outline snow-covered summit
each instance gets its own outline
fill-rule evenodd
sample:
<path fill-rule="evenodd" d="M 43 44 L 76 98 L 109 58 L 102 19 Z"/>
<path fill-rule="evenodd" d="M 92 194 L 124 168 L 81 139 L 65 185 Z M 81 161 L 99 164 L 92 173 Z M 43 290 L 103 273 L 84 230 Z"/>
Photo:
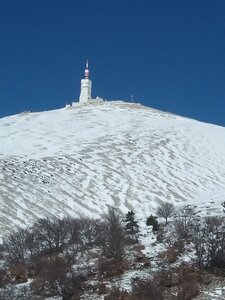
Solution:
<path fill-rule="evenodd" d="M 0 226 L 3 231 L 10 230 L 17 225 L 22 226 L 28 224 L 38 217 L 53 215 L 58 216 L 69 214 L 75 216 L 83 215 L 96 216 L 105 211 L 108 205 L 118 206 L 123 212 L 132 209 L 138 214 L 148 215 L 153 213 L 158 203 L 165 200 L 177 203 L 189 202 L 196 203 L 204 198 L 213 203 L 213 195 L 225 195 L 225 128 L 192 120 L 152 109 L 136 104 L 116 102 L 105 102 L 100 105 L 77 106 L 70 109 L 63 109 L 39 113 L 26 113 L 0 119 L 0 184 L 1 188 L 0 197 Z M 211 213 L 216 212 L 218 205 L 211 208 Z"/>

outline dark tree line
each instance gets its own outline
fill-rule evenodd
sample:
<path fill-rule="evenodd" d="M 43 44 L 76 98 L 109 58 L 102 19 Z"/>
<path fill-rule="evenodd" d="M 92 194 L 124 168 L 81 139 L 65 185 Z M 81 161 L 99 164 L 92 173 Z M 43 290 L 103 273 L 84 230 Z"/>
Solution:
<path fill-rule="evenodd" d="M 118 210 L 109 207 L 108 212 L 99 219 L 65 217 L 61 219 L 55 218 L 38 219 L 29 229 L 19 229 L 6 237 L 0 247 L 1 259 L 5 261 L 5 267 L 0 269 L 0 299 L 17 299 L 15 295 L 20 295 L 20 299 L 28 300 L 41 299 L 48 297 L 61 296 L 63 300 L 73 299 L 78 300 L 88 285 L 87 279 L 91 278 L 91 274 L 95 274 L 99 281 L 123 273 L 126 269 L 127 249 L 131 249 L 130 245 L 137 246 L 139 228 L 134 212 L 130 211 L 123 217 Z M 162 242 L 169 247 L 162 257 L 163 265 L 175 262 L 178 256 L 184 249 L 185 244 L 194 247 L 196 255 L 193 261 L 195 267 L 202 268 L 225 275 L 225 217 L 200 217 L 194 206 L 186 205 L 175 210 L 174 206 L 168 203 L 163 203 L 156 209 L 157 217 L 151 214 L 146 221 L 146 225 L 151 227 L 154 233 L 157 233 L 157 240 Z M 159 282 L 139 281 L 133 284 L 131 299 L 148 299 L 150 292 L 154 300 L 157 294 L 160 300 Z M 29 288 L 16 291 L 11 283 L 19 283 L 26 282 L 28 278 L 33 278 L 32 283 Z M 94 270 L 82 263 L 89 256 L 97 253 Z M 162 273 L 159 281 L 164 283 L 169 280 Z M 114 293 L 118 300 L 121 291 L 113 291 L 111 300 Z M 125 248 L 126 244 L 130 246 Z"/>
<path fill-rule="evenodd" d="M 96 219 L 82 218 L 76 219 L 68 217 L 62 219 L 54 218 L 39 219 L 29 229 L 20 229 L 16 232 L 9 235 L 3 241 L 3 248 L 4 256 L 9 264 L 12 263 L 29 263 L 34 259 L 41 255 L 52 255 L 56 253 L 62 253 L 70 249 L 75 256 L 78 251 L 81 252 L 94 246 L 102 247 L 103 255 L 114 258 L 118 260 L 122 259 L 124 250 L 124 236 L 125 232 L 121 216 L 117 210 L 113 208 L 109 208 L 108 213 L 104 215 L 103 219 Z"/>
<path fill-rule="evenodd" d="M 1 251 L 3 257 L 6 262 L 6 266 L 11 273 L 11 277 L 14 276 L 13 281 L 20 282 L 24 282 L 27 278 L 32 276 L 34 279 L 31 286 L 34 295 L 46 297 L 59 295 L 64 299 L 70 299 L 71 295 L 79 295 L 89 270 L 78 272 L 73 269 L 74 264 L 79 264 L 79 257 L 91 249 L 96 248 L 100 250 L 100 257 L 113 262 L 118 263 L 123 261 L 125 241 L 125 231 L 122 215 L 115 209 L 110 207 L 105 215 L 100 219 L 78 218 L 65 217 L 61 219 L 55 218 L 38 219 L 30 228 L 25 229 L 21 229 L 9 235 L 4 239 Z M 0 285 L 4 286 L 5 283 L 10 282 L 5 273 L 0 274 Z"/>

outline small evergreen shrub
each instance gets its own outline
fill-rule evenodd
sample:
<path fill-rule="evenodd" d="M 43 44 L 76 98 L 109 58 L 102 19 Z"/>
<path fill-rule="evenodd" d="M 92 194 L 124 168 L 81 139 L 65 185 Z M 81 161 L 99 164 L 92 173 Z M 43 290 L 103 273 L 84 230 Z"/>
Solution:
<path fill-rule="evenodd" d="M 146 225 L 151 226 L 152 226 L 153 233 L 154 232 L 155 232 L 159 230 L 159 224 L 157 220 L 157 217 L 156 217 L 152 215 L 151 215 L 147 218 Z"/>

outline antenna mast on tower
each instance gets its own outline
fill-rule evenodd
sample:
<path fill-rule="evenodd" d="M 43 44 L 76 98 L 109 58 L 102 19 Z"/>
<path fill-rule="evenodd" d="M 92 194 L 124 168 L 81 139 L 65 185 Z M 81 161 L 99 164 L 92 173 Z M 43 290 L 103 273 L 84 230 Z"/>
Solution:
<path fill-rule="evenodd" d="M 85 78 L 88 79 L 89 77 L 89 71 L 88 62 L 88 58 L 86 62 L 85 74 Z"/>

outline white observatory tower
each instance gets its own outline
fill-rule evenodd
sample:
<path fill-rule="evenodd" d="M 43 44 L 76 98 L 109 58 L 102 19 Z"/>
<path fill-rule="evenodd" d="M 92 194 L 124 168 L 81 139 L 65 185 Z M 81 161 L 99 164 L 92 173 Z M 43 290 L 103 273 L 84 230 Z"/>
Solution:
<path fill-rule="evenodd" d="M 89 80 L 89 76 L 88 59 L 86 63 L 85 74 L 85 78 L 83 79 L 81 79 L 81 90 L 80 94 L 79 101 L 81 104 L 87 104 L 89 103 L 91 99 L 91 95 L 92 83 L 90 79 Z"/>

